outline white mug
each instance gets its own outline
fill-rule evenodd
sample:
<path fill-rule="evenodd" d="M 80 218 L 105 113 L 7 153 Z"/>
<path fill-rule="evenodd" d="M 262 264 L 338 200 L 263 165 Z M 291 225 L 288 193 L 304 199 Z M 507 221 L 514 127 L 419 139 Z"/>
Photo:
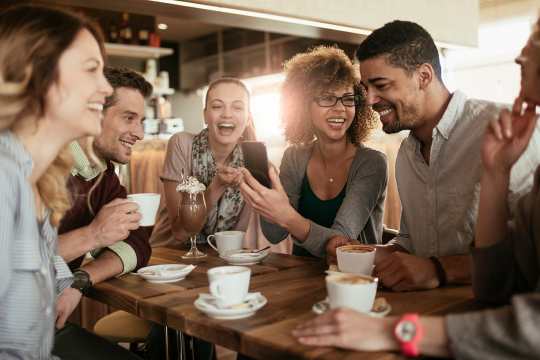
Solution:
<path fill-rule="evenodd" d="M 354 274 L 367 275 L 371 275 L 372 273 L 376 250 L 373 246 L 361 245 L 347 245 L 336 248 L 336 251 L 338 267 L 340 272 Z M 353 252 L 356 251 L 363 251 L 368 250 L 368 252 Z M 347 250 L 352 252 L 343 252 Z"/>
<path fill-rule="evenodd" d="M 225 231 L 221 232 L 218 232 L 213 235 L 208 235 L 207 240 L 208 244 L 216 250 L 220 254 L 224 253 L 230 250 L 242 250 L 243 246 L 245 233 L 242 231 Z M 214 246 L 210 240 L 215 237 L 216 246 Z"/>
<path fill-rule="evenodd" d="M 160 203 L 160 194 L 154 193 L 150 193 L 144 194 L 134 194 L 128 195 L 132 200 L 133 202 L 138 204 L 139 208 L 136 212 L 142 213 L 142 217 L 139 221 L 139 226 L 154 226 L 158 208 Z"/>
<path fill-rule="evenodd" d="M 370 276 L 364 276 L 349 274 L 333 274 L 335 275 L 330 275 L 325 278 L 329 300 L 330 308 L 334 309 L 341 306 L 347 307 L 360 312 L 367 313 L 371 311 L 375 299 L 378 283 L 378 279 Z M 363 284 L 353 283 L 358 280 L 369 281 Z"/>
<path fill-rule="evenodd" d="M 224 266 L 213 268 L 207 271 L 207 275 L 209 280 L 210 286 L 209 285 L 210 292 L 216 300 L 216 304 L 218 308 L 229 308 L 229 306 L 243 303 L 248 293 L 251 271 L 249 268 L 241 266 Z"/>

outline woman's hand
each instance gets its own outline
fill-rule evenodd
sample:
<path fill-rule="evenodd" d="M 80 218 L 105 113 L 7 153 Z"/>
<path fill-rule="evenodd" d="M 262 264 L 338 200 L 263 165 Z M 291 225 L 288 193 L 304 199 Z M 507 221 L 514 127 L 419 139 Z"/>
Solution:
<path fill-rule="evenodd" d="M 262 216 L 265 220 L 282 225 L 282 220 L 287 213 L 285 210 L 290 208 L 289 199 L 282 186 L 278 176 L 277 171 L 274 166 L 270 163 L 269 171 L 269 175 L 273 189 L 269 189 L 259 183 L 251 174 L 248 169 L 242 168 L 243 180 L 240 186 L 245 201 L 251 210 Z"/>
<path fill-rule="evenodd" d="M 506 109 L 503 109 L 498 119 L 493 119 L 489 122 L 483 137 L 482 144 L 482 159 L 484 169 L 490 172 L 496 172 L 509 173 L 511 168 L 528 146 L 529 141 L 535 128 L 537 118 L 536 111 L 536 105 L 529 101 L 525 110 L 521 115 L 523 102 L 523 98 L 516 98 L 511 112 Z"/>
<path fill-rule="evenodd" d="M 231 188 L 237 188 L 241 185 L 243 175 L 240 169 L 233 168 L 231 167 L 223 166 L 218 169 L 217 175 L 213 178 L 217 181 L 218 185 L 222 186 L 226 188 L 230 187 Z"/>
<path fill-rule="evenodd" d="M 398 320 L 396 317 L 378 318 L 343 307 L 325 313 L 297 327 L 292 333 L 299 343 L 306 346 L 327 347 L 336 347 L 346 349 L 361 351 L 396 351 L 400 350 L 400 344 L 395 337 L 393 333 L 394 327 Z"/>

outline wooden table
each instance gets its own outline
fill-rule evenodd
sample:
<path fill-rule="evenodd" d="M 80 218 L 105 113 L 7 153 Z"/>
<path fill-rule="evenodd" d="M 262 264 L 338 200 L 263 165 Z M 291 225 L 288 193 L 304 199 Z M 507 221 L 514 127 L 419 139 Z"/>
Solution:
<path fill-rule="evenodd" d="M 290 334 L 296 326 L 316 316 L 312 311 L 313 304 L 324 299 L 327 295 L 324 279 L 327 266 L 323 261 L 301 267 L 255 277 L 250 281 L 250 292 L 258 291 L 268 299 L 268 304 L 251 317 L 235 320 L 219 320 L 211 318 L 195 308 L 193 303 L 198 297 L 199 293 L 210 293 L 207 287 L 194 289 L 180 293 L 166 295 L 144 300 L 139 303 L 140 316 L 165 325 L 185 333 L 217 344 L 256 358 L 269 359 L 405 359 L 401 354 L 389 353 L 363 353 L 327 348 L 310 348 L 299 345 Z M 395 293 L 385 290 L 379 290 L 377 297 L 384 296 L 392 307 L 391 315 L 401 315 L 408 312 L 417 312 L 424 315 L 442 315 L 450 313 L 480 310 L 487 306 L 474 301 L 471 286 L 448 286 L 440 289 L 402 293 Z"/>
<path fill-rule="evenodd" d="M 313 305 L 327 296 L 324 277 L 327 266 L 323 261 L 272 253 L 261 265 L 251 266 L 252 276 L 250 283 L 250 292 L 260 292 L 268 299 L 268 303 L 251 317 L 233 320 L 221 320 L 210 318 L 193 306 L 200 293 L 209 293 L 205 272 L 208 268 L 224 265 L 219 258 L 212 256 L 200 261 L 193 276 L 181 282 L 169 284 L 151 284 L 132 275 L 121 284 L 122 277 L 110 280 L 96 286 L 94 297 L 108 304 L 114 302 L 124 310 L 131 309 L 140 316 L 186 334 L 200 338 L 256 358 L 269 359 L 406 359 L 399 353 L 364 353 L 328 348 L 310 348 L 299 345 L 291 335 L 291 331 L 298 325 L 316 316 L 311 310 Z M 401 293 L 379 290 L 377 296 L 384 296 L 392 307 L 391 315 L 400 315 L 407 312 L 417 312 L 424 315 L 442 315 L 450 313 L 478 310 L 487 307 L 473 300 L 472 286 L 447 286 L 436 290 Z M 178 262 L 178 254 L 188 250 L 155 249 L 151 262 L 160 263 Z M 209 247 L 203 249 L 211 255 Z"/>
<path fill-rule="evenodd" d="M 220 258 L 215 250 L 206 244 L 198 245 L 200 250 L 208 254 L 206 258 L 194 259 L 184 259 L 180 257 L 191 248 L 185 245 L 163 248 L 154 248 L 148 265 L 171 264 L 177 263 L 186 264 L 192 264 L 197 266 L 183 281 L 169 283 L 151 283 L 137 275 L 127 274 L 102 282 L 93 286 L 86 296 L 90 298 L 122 310 L 138 315 L 138 304 L 141 300 L 202 287 L 208 286 L 207 271 L 211 268 L 228 265 L 226 261 Z M 268 257 L 263 260 L 261 264 L 249 266 L 253 276 L 272 273 L 301 266 L 319 261 L 311 258 L 299 257 L 277 253 L 269 253 Z"/>

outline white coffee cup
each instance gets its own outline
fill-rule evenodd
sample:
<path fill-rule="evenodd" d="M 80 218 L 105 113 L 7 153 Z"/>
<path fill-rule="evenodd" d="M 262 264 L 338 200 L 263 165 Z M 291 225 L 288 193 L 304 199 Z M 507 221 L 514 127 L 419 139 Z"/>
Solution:
<path fill-rule="evenodd" d="M 230 250 L 242 250 L 244 241 L 245 233 L 242 231 L 225 231 L 216 233 L 207 237 L 207 241 L 209 245 L 215 249 L 220 254 L 224 253 Z M 216 243 L 215 247 L 210 240 L 214 238 Z"/>
<path fill-rule="evenodd" d="M 365 245 L 347 245 L 336 248 L 337 261 L 340 272 L 353 274 L 370 275 L 372 273 L 375 256 L 376 248 Z M 369 250 L 366 252 L 357 252 L 363 250 Z"/>
<path fill-rule="evenodd" d="M 333 274 L 335 275 L 330 275 L 325 278 L 329 300 L 330 308 L 334 309 L 341 306 L 347 307 L 360 312 L 366 313 L 370 312 L 373 306 L 378 284 L 378 279 L 370 276 L 347 274 Z M 370 281 L 367 283 L 359 284 L 354 282 L 361 280 Z"/>
<path fill-rule="evenodd" d="M 160 194 L 154 193 L 144 193 L 142 194 L 132 194 L 127 196 L 132 199 L 132 201 L 138 204 L 139 208 L 136 212 L 142 213 L 142 217 L 139 221 L 139 226 L 154 226 L 158 208 L 160 203 Z"/>
<path fill-rule="evenodd" d="M 238 266 L 224 266 L 213 268 L 207 271 L 207 275 L 209 280 L 210 286 L 209 285 L 210 293 L 216 298 L 216 304 L 218 308 L 229 308 L 229 306 L 243 303 L 248 293 L 251 271 L 248 267 Z"/>

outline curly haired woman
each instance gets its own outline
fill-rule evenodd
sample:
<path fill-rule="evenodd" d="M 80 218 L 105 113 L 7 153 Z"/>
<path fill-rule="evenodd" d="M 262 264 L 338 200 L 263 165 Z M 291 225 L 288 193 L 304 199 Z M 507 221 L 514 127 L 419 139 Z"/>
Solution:
<path fill-rule="evenodd" d="M 256 181 L 248 171 L 244 169 L 245 181 L 241 186 L 245 201 L 252 210 L 261 215 L 261 225 L 263 233 L 270 242 L 276 244 L 292 234 L 294 255 L 326 258 L 325 247 L 333 236 L 345 236 L 356 239 L 363 243 L 375 244 L 381 242 L 383 213 L 388 177 L 387 159 L 385 155 L 364 145 L 378 125 L 376 115 L 365 103 L 365 92 L 361 87 L 358 71 L 343 51 L 336 47 L 319 46 L 297 55 L 285 63 L 286 78 L 280 89 L 281 117 L 286 139 L 292 145 L 285 151 L 280 168 L 279 179 L 273 166 L 269 171 L 273 189 L 268 189 Z"/>

